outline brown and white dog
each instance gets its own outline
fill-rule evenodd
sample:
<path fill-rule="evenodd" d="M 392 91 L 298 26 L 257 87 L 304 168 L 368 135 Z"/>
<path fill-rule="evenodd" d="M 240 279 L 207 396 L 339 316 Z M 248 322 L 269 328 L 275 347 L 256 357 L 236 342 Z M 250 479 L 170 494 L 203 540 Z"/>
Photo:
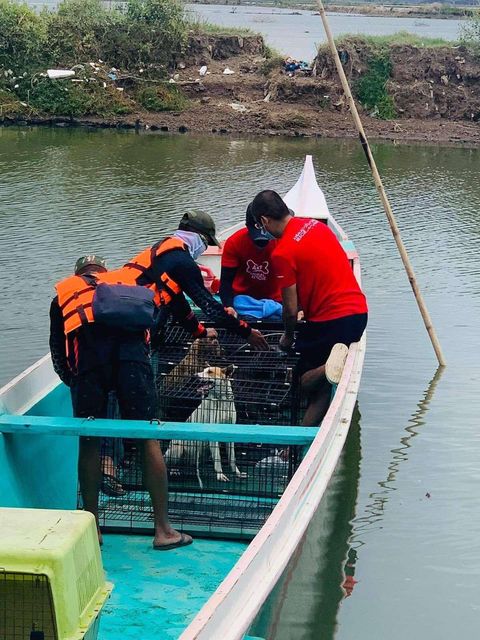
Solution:
<path fill-rule="evenodd" d="M 186 355 L 165 377 L 162 388 L 162 393 L 167 393 L 177 387 L 186 379 L 202 371 L 206 365 L 214 359 L 220 357 L 222 351 L 218 340 L 207 338 L 197 338 L 191 345 Z"/>
<path fill-rule="evenodd" d="M 233 392 L 230 379 L 235 369 L 234 364 L 224 368 L 208 366 L 197 375 L 206 383 L 206 393 L 201 403 L 188 419 L 188 422 L 211 424 L 219 423 L 236 424 L 236 412 Z M 203 488 L 203 482 L 201 478 L 199 465 L 202 449 L 208 444 L 205 442 L 172 440 L 165 456 L 166 465 L 173 466 L 183 458 L 195 464 L 196 472 L 200 488 Z M 223 482 L 228 482 L 229 478 L 223 473 L 219 442 L 208 442 L 217 480 Z M 236 465 L 235 446 L 233 442 L 226 443 L 228 462 L 231 471 L 239 478 L 245 478 L 246 474 L 241 472 Z"/>

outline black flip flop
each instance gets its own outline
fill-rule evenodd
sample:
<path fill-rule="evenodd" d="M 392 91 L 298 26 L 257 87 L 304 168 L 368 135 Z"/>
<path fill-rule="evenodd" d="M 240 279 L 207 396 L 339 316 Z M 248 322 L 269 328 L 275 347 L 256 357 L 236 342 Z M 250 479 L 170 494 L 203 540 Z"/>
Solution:
<path fill-rule="evenodd" d="M 123 487 L 120 481 L 114 476 L 110 474 L 103 473 L 101 485 L 101 492 L 110 497 L 121 497 L 126 495 L 127 491 Z"/>
<path fill-rule="evenodd" d="M 163 551 L 167 551 L 186 546 L 191 545 L 194 539 L 188 539 L 185 534 L 181 533 L 181 537 L 177 542 L 166 545 L 159 545 L 157 546 L 153 545 L 154 550 Z"/>

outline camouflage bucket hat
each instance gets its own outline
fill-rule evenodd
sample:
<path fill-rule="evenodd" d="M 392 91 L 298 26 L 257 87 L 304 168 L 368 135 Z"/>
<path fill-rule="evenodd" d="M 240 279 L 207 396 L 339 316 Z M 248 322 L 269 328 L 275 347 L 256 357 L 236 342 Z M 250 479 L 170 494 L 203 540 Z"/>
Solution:
<path fill-rule="evenodd" d="M 92 254 L 86 256 L 80 257 L 76 262 L 74 271 L 75 275 L 82 271 L 85 267 L 93 265 L 106 269 L 106 260 L 98 255 Z"/>
<path fill-rule="evenodd" d="M 221 245 L 216 236 L 216 227 L 213 218 L 208 213 L 198 210 L 185 213 L 182 218 L 179 225 L 180 230 L 194 231 L 204 236 L 210 246 L 215 246 L 220 247 Z"/>

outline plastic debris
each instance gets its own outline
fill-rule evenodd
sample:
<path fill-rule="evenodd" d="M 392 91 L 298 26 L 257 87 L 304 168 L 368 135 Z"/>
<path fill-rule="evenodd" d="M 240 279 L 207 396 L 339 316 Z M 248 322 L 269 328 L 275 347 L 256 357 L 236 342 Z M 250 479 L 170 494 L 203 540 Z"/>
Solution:
<path fill-rule="evenodd" d="M 168 83 L 173 84 L 175 84 L 176 83 L 174 79 L 172 78 L 170 78 L 168 82 Z"/>
<path fill-rule="evenodd" d="M 208 73 L 207 72 L 208 69 L 206 65 L 204 65 L 200 68 L 199 73 L 199 75 L 203 77 L 204 76 Z"/>
<path fill-rule="evenodd" d="M 178 64 L 179 69 L 185 69 L 186 67 L 185 63 L 182 62 Z"/>
<path fill-rule="evenodd" d="M 106 82 L 103 82 L 103 88 L 106 88 L 107 86 Z"/>
<path fill-rule="evenodd" d="M 50 79 L 59 79 L 70 78 L 74 76 L 75 76 L 75 72 L 73 70 L 63 69 L 47 69 L 47 74 Z"/>
<path fill-rule="evenodd" d="M 234 110 L 241 113 L 244 113 L 248 111 L 247 107 L 245 105 L 237 103 L 230 103 L 229 106 Z"/>
<path fill-rule="evenodd" d="M 23 102 L 20 102 L 21 105 L 25 107 L 29 106 L 26 104 L 28 103 Z"/>
<path fill-rule="evenodd" d="M 180 76 L 177 72 L 175 75 L 174 73 L 173 79 L 175 80 L 179 80 Z"/>
<path fill-rule="evenodd" d="M 226 67 L 223 72 L 224 75 L 231 75 L 235 73 L 235 72 L 228 67 Z"/>
<path fill-rule="evenodd" d="M 116 87 L 117 91 L 122 92 L 124 91 L 124 88 L 122 87 Z"/>
<path fill-rule="evenodd" d="M 111 72 L 110 72 L 107 74 L 109 78 L 113 81 L 116 81 L 117 77 L 115 73 Z"/>

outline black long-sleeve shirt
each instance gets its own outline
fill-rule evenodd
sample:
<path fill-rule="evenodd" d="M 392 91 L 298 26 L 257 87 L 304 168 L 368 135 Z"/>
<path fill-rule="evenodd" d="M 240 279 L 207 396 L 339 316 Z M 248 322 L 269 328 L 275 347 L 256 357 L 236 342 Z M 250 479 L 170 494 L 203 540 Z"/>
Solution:
<path fill-rule="evenodd" d="M 237 267 L 228 267 L 222 266 L 221 269 L 220 287 L 219 294 L 223 304 L 227 307 L 233 307 L 233 301 L 234 297 L 233 284 L 237 271 Z"/>
<path fill-rule="evenodd" d="M 189 252 L 181 249 L 174 249 L 156 257 L 153 262 L 152 268 L 138 280 L 138 284 L 147 284 L 153 281 L 160 285 L 162 273 L 167 273 L 180 287 L 183 293 L 175 295 L 168 307 L 175 319 L 185 326 L 185 322 L 198 323 L 186 299 L 184 293 L 201 309 L 216 326 L 221 327 L 244 338 L 248 338 L 251 332 L 251 327 L 246 323 L 228 314 L 220 303 L 205 288 L 201 271 Z M 191 324 L 189 330 L 195 334 Z"/>

